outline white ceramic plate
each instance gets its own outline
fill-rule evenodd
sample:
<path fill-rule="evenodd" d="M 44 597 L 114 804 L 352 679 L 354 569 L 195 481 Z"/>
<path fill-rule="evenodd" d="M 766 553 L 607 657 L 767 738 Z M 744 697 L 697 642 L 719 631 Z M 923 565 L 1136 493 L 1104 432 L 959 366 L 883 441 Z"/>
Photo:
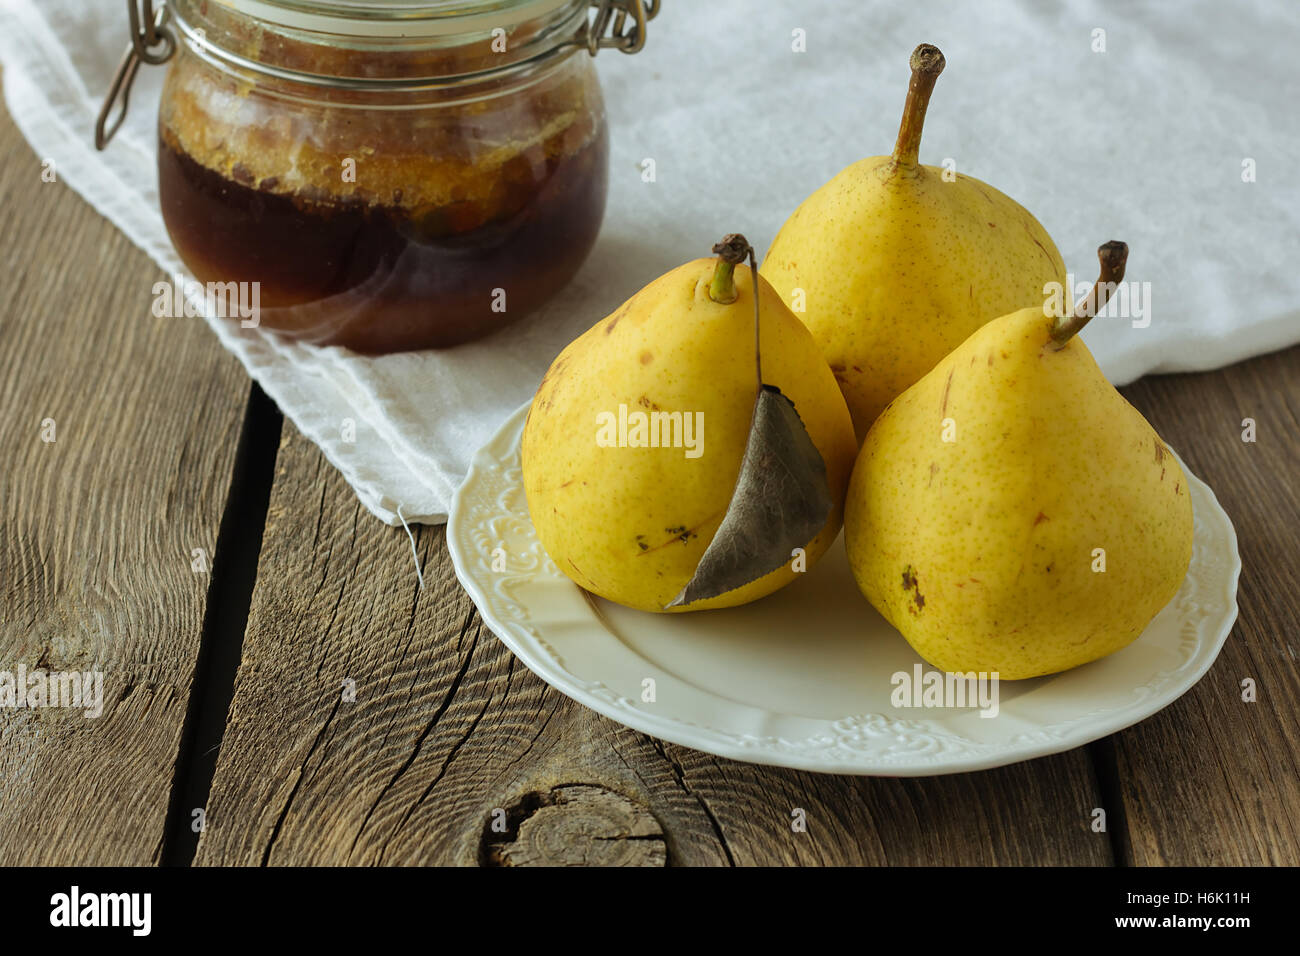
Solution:
<path fill-rule="evenodd" d="M 972 771 L 1064 751 L 1117 731 L 1157 712 L 1191 688 L 1213 663 L 1237 616 L 1236 585 L 1240 567 L 1235 531 L 1210 488 L 1186 470 L 1195 514 L 1195 548 L 1184 586 L 1135 643 L 1106 659 L 1054 676 L 999 684 L 999 715 L 986 720 L 976 708 L 897 708 L 890 702 L 894 673 L 931 669 L 861 596 L 850 575 L 841 538 L 819 564 L 785 590 L 741 608 L 662 616 L 631 610 L 590 595 L 560 573 L 541 547 L 530 520 L 521 477 L 519 446 L 527 405 L 511 416 L 492 440 L 478 452 L 451 509 L 446 536 L 457 573 L 486 623 L 524 664 L 559 691 L 620 723 L 659 738 L 729 758 L 820 772 L 904 776 Z M 646 679 L 654 680 L 654 701 L 643 700 Z"/>

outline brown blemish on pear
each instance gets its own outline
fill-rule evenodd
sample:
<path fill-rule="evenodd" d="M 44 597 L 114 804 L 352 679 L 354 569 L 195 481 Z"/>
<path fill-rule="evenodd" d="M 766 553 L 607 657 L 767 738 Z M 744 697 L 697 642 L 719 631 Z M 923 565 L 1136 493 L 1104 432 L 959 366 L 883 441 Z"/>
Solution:
<path fill-rule="evenodd" d="M 1027 223 L 1022 222 L 1022 225 L 1029 236 L 1042 253 L 1045 258 L 1051 263 L 1053 261 L 1051 255 L 1042 244 L 1038 238 L 1034 236 Z"/>
<path fill-rule="evenodd" d="M 724 509 L 715 512 L 691 528 L 684 525 L 672 526 L 664 529 L 671 537 L 656 545 L 648 546 L 641 546 L 641 553 L 644 554 L 653 552 L 676 543 L 687 543 L 691 538 L 698 537 L 699 529 L 720 518 Z"/>
<path fill-rule="evenodd" d="M 625 304 L 605 323 L 604 330 L 606 335 L 610 334 L 614 329 L 622 317 L 626 314 L 630 307 L 630 302 Z"/>
<path fill-rule="evenodd" d="M 580 577 L 589 584 L 595 585 L 588 576 L 576 565 L 570 557 L 567 562 Z"/>
<path fill-rule="evenodd" d="M 919 583 L 916 573 L 911 565 L 907 565 L 903 570 L 902 574 L 903 590 L 912 592 L 912 604 L 908 604 L 908 612 L 915 615 L 925 607 L 925 599 L 919 590 Z"/>

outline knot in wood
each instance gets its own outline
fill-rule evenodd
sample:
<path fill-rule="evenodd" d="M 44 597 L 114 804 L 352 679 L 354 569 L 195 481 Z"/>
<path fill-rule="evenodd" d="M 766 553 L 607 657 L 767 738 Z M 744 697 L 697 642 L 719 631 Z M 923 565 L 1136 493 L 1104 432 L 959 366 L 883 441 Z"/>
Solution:
<path fill-rule="evenodd" d="M 524 795 L 507 813 L 507 832 L 493 833 L 489 824 L 484 835 L 483 864 L 493 866 L 666 866 L 667 850 L 662 829 L 648 809 L 622 795 L 599 786 L 567 783 L 545 792 L 534 791 Z"/>

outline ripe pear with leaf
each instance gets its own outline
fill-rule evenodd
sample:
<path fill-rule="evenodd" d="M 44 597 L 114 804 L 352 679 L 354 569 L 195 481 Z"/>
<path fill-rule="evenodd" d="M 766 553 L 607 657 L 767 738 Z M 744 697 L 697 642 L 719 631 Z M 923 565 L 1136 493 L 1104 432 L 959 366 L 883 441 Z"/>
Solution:
<path fill-rule="evenodd" d="M 1110 242 L 1101 248 L 1102 277 L 1072 316 L 1052 317 L 1042 305 L 1004 315 L 979 329 L 879 415 L 863 443 L 846 501 L 847 556 L 861 591 L 926 661 L 949 672 L 996 672 L 1005 680 L 1057 673 L 1103 657 L 1130 644 L 1177 592 L 1187 571 L 1194 541 L 1191 493 L 1180 464 L 1146 420 L 1109 384 L 1077 333 L 1121 278 L 1128 248 Z"/>
<path fill-rule="evenodd" d="M 769 249 L 760 271 L 811 330 L 842 387 L 860 439 L 885 406 L 984 323 L 1018 308 L 1042 303 L 1045 284 L 1067 282 L 1063 261 L 1048 233 L 1026 209 L 988 184 L 967 175 L 917 162 L 923 124 L 933 87 L 946 62 L 938 48 L 924 43 L 911 54 L 912 75 L 894 153 L 856 161 L 807 198 L 787 220 Z"/>
<path fill-rule="evenodd" d="M 756 271 L 741 262 L 753 252 L 741 236 L 731 235 L 713 248 L 719 258 L 694 260 L 658 278 L 569 345 L 547 371 L 530 409 L 521 444 L 523 480 L 533 524 L 546 551 L 560 571 L 586 590 L 633 608 L 657 612 L 726 607 L 753 601 L 789 583 L 821 556 L 839 533 L 844 495 L 857 447 L 848 408 L 813 338 Z"/>

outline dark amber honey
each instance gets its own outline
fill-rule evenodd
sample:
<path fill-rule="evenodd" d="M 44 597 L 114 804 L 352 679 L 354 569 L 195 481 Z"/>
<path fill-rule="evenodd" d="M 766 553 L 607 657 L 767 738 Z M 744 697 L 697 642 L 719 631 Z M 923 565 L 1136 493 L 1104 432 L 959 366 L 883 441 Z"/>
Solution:
<path fill-rule="evenodd" d="M 484 336 L 532 311 L 572 278 L 594 242 L 603 215 L 607 173 L 607 134 L 602 123 L 586 143 L 573 151 L 547 150 L 540 144 L 519 154 L 504 168 L 491 205 L 468 200 L 425 209 L 401 205 L 399 192 L 392 204 L 319 191 L 279 192 L 275 176 L 257 181 L 237 164 L 227 176 L 194 160 L 164 130 L 159 143 L 159 191 L 165 222 L 180 256 L 201 282 L 260 282 L 260 326 L 315 344 L 346 346 L 366 354 L 447 347 Z"/>

